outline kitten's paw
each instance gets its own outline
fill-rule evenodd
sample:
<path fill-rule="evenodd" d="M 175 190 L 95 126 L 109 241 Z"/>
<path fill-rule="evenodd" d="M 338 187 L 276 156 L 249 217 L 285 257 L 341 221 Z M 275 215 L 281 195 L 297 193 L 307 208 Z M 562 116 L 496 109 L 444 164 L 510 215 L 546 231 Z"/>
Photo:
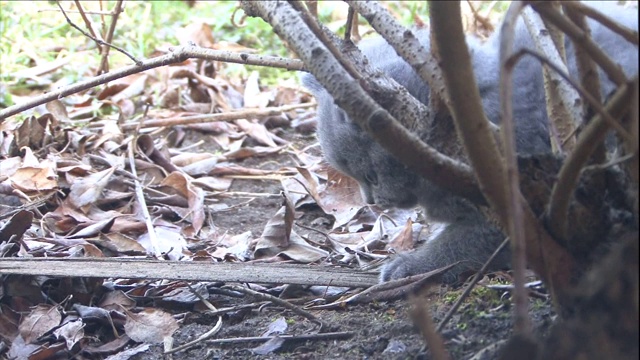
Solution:
<path fill-rule="evenodd" d="M 400 279 L 410 276 L 428 272 L 436 268 L 431 264 L 425 260 L 420 252 L 423 249 L 419 249 L 410 253 L 397 255 L 394 259 L 389 262 L 382 267 L 380 277 L 381 282 Z"/>

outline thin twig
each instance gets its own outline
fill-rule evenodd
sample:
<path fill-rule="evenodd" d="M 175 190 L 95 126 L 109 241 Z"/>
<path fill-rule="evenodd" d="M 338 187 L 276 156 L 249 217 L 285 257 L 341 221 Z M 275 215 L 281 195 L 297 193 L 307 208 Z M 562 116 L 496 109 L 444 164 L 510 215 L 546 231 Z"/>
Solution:
<path fill-rule="evenodd" d="M 187 349 L 192 347 L 210 338 L 219 332 L 222 326 L 222 316 L 218 315 L 217 318 L 218 318 L 214 327 L 194 340 L 164 352 L 165 355 L 175 353 L 179 351 Z M 192 294 L 199 298 L 199 300 L 203 302 L 203 304 L 213 312 L 216 312 L 217 310 L 209 301 L 205 299 L 188 283 L 188 287 Z"/>
<path fill-rule="evenodd" d="M 357 80 L 361 79 L 363 77 L 355 66 L 344 58 L 343 53 L 321 28 L 316 18 L 312 16 L 308 9 L 304 6 L 300 0 L 291 0 L 289 2 L 294 9 L 299 12 L 299 14 L 303 20 L 314 34 L 327 48 L 331 53 L 340 63 L 344 69 L 348 72 L 350 76 Z"/>
<path fill-rule="evenodd" d="M 232 338 L 211 340 L 207 341 L 207 344 L 230 344 L 234 343 L 257 342 L 266 342 L 277 338 L 289 341 L 302 341 L 325 340 L 345 340 L 353 337 L 354 333 L 352 332 L 331 332 L 327 333 L 323 333 L 303 335 L 293 336 L 295 335 L 284 335 L 265 337 L 254 337 Z"/>
<path fill-rule="evenodd" d="M 527 292 L 524 287 L 526 266 L 526 242 L 524 230 L 523 207 L 520 196 L 519 175 L 516 150 L 515 127 L 513 117 L 512 99 L 513 73 L 516 63 L 508 61 L 513 51 L 514 37 L 514 31 L 518 17 L 525 5 L 520 1 L 513 1 L 509 7 L 502 23 L 500 47 L 500 94 L 504 156 L 506 175 L 507 210 L 511 216 L 506 217 L 508 232 L 511 239 L 513 278 L 515 288 L 513 297 L 514 307 L 514 330 L 516 334 L 529 335 L 531 328 L 528 312 Z"/>
<path fill-rule="evenodd" d="M 352 7 L 349 7 L 348 10 L 347 21 L 346 19 L 345 29 L 344 40 L 347 41 L 351 41 L 351 34 L 355 23 L 356 25 L 357 23 L 357 14 Z"/>
<path fill-rule="evenodd" d="M 560 73 L 550 71 L 547 66 L 543 67 L 544 87 L 546 98 L 547 113 L 549 117 L 549 127 L 553 153 L 561 154 L 572 151 L 575 144 L 575 136 L 568 134 L 575 134 L 577 126 L 582 122 L 582 109 L 580 105 L 578 93 L 565 82 L 560 80 Z M 549 62 L 554 63 L 557 68 L 561 68 L 563 73 L 568 72 L 564 57 L 556 46 L 554 39 L 548 36 L 543 36 L 541 32 L 546 28 L 551 35 L 551 30 L 557 30 L 557 36 L 563 39 L 563 35 L 554 25 L 546 26 L 538 14 L 528 6 L 522 10 L 522 16 L 537 50 L 546 55 Z M 560 139 L 565 139 L 561 143 Z M 560 45 L 564 43 L 559 41 Z"/>
<path fill-rule="evenodd" d="M 609 58 L 597 44 L 581 29 L 565 16 L 550 6 L 550 4 L 537 2 L 530 5 L 544 18 L 556 26 L 568 36 L 572 39 L 575 45 L 583 47 L 594 61 L 600 66 L 612 81 L 619 86 L 625 83 L 627 79 L 621 68 Z"/>
<path fill-rule="evenodd" d="M 68 24 L 77 30 L 85 36 L 89 38 L 95 42 L 100 46 L 101 45 L 111 47 L 122 53 L 131 59 L 136 65 L 141 66 L 143 63 L 125 50 L 115 45 L 113 45 L 98 38 L 94 35 L 89 34 L 74 23 L 71 20 L 67 15 L 65 11 L 61 5 L 59 1 L 55 2 L 59 7 Z M 90 24 L 86 18 L 86 16 L 83 16 L 83 19 L 85 19 L 85 23 Z M 93 29 L 89 26 L 91 32 L 93 33 Z"/>
<path fill-rule="evenodd" d="M 190 46 L 177 47 L 169 54 L 142 61 L 140 65 L 134 65 L 130 66 L 63 87 L 33 98 L 23 103 L 0 110 L 0 123 L 9 117 L 42 104 L 74 94 L 117 79 L 158 67 L 179 63 L 191 58 L 235 63 L 280 68 L 291 70 L 303 70 L 303 64 L 300 60 L 227 51 L 198 48 Z"/>
<path fill-rule="evenodd" d="M 114 35 L 117 22 L 119 16 L 122 11 L 123 4 L 123 0 L 117 0 L 111 17 L 111 21 L 108 32 L 105 37 L 105 41 L 108 43 L 111 43 Z M 98 75 L 102 73 L 109 72 L 108 58 L 110 47 L 103 47 L 101 64 L 98 71 Z M 136 65 L 140 66 L 140 62 L 136 62 Z"/>
<path fill-rule="evenodd" d="M 429 301 L 420 301 L 420 298 L 414 296 L 410 300 L 410 312 L 413 322 L 419 329 L 425 343 L 431 352 L 434 360 L 449 360 L 451 357 L 446 349 L 441 335 L 435 330 L 433 318 L 428 308 L 429 304 Z"/>
<path fill-rule="evenodd" d="M 136 197 L 146 225 L 149 236 L 149 239 L 152 246 L 155 257 L 158 259 L 162 259 L 162 253 L 159 246 L 156 233 L 146 203 L 141 183 L 136 179 L 138 178 L 135 164 L 134 149 L 136 141 L 130 141 L 128 149 L 128 155 L 129 165 L 131 169 L 131 172 L 134 177 L 133 181 L 135 185 L 135 189 Z"/>
<path fill-rule="evenodd" d="M 227 285 L 223 288 L 228 288 L 236 291 L 241 292 L 259 299 L 269 301 L 283 307 L 291 310 L 295 313 L 302 316 L 315 323 L 319 325 L 319 333 L 324 327 L 324 323 L 317 317 L 311 313 L 283 299 L 278 298 L 272 295 L 255 291 L 245 287 L 233 285 Z"/>
<path fill-rule="evenodd" d="M 565 72 L 558 66 L 547 58 L 543 54 L 531 49 L 526 48 L 522 48 L 512 55 L 508 61 L 517 61 L 517 58 L 526 54 L 530 55 L 553 70 L 559 75 L 577 91 L 581 97 L 589 103 L 595 111 L 596 113 L 601 115 L 608 125 L 615 129 L 621 137 L 627 141 L 632 141 L 632 138 L 628 131 L 606 111 L 605 107 L 579 84 L 572 79 L 569 74 Z"/>
<path fill-rule="evenodd" d="M 622 25 L 613 19 L 610 18 L 591 6 L 586 5 L 578 1 L 568 1 L 562 3 L 563 6 L 571 8 L 598 22 L 612 31 L 621 36 L 626 40 L 637 46 L 639 45 L 639 38 L 638 31 L 635 31 L 627 27 Z"/>
<path fill-rule="evenodd" d="M 201 124 L 222 121 L 229 122 L 240 119 L 257 118 L 261 118 L 271 116 L 276 116 L 293 110 L 309 108 L 316 106 L 316 103 L 304 103 L 302 104 L 288 105 L 277 107 L 270 107 L 259 109 L 246 109 L 234 110 L 222 113 L 196 115 L 190 116 L 174 117 L 162 119 L 146 120 L 140 128 L 165 127 L 182 126 L 186 125 Z M 121 125 L 121 130 L 130 130 L 136 128 L 140 122 L 126 123 Z"/>
<path fill-rule="evenodd" d="M 80 15 L 85 25 L 89 32 L 94 38 L 98 38 L 98 36 L 95 32 L 93 28 L 92 24 L 82 6 L 82 3 L 78 0 L 74 0 L 74 3 L 78 11 L 77 11 Z M 96 42 L 98 49 L 99 49 L 101 44 L 100 42 Z M 59 3 L 58 1 L 58 5 L 60 6 Z"/>

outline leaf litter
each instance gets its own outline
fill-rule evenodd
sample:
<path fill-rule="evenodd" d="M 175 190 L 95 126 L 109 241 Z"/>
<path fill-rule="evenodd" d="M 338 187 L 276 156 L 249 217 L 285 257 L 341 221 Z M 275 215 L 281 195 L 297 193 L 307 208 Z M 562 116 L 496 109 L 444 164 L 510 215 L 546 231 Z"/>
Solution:
<path fill-rule="evenodd" d="M 213 75 L 195 59 L 183 63 L 136 74 L 47 104 L 27 113 L 24 122 L 11 117 L 0 123 L 0 243 L 3 257 L 37 258 L 42 257 L 151 257 L 176 261 L 291 262 L 306 264 L 344 266 L 364 269 L 389 254 L 388 243 L 400 249 L 409 249 L 422 230 L 413 211 L 384 211 L 364 205 L 353 180 L 343 176 L 323 162 L 316 141 L 309 131 L 315 124 L 310 110 L 287 110 L 279 115 L 239 118 L 171 126 L 142 126 L 148 121 L 173 120 L 209 114 L 310 103 L 309 95 L 295 86 L 261 87 L 257 71 L 239 85 L 217 73 Z M 53 354 L 94 358 L 117 354 L 122 359 L 147 350 L 149 344 L 169 343 L 187 313 L 199 317 L 198 305 L 204 298 L 234 307 L 244 295 L 220 288 L 222 284 L 116 279 L 64 278 L 3 275 L 1 338 L 9 356 L 21 359 L 47 358 Z M 307 326 L 290 328 L 282 317 L 255 333 L 272 339 L 251 351 L 255 354 L 267 354 L 279 350 L 284 342 L 278 334 L 306 334 Z M 191 26 L 189 37 L 204 35 L 198 42 L 207 42 L 209 28 Z M 36 71 L 43 83 L 54 84 L 52 71 Z M 300 288 L 297 293 L 308 300 L 319 297 L 311 289 Z M 253 286 L 265 292 L 277 294 L 284 288 Z M 38 66 L 58 69 L 60 60 Z M 229 310 L 236 317 L 250 315 L 242 310 Z M 335 292 L 325 287 L 321 296 L 330 296 Z M 211 39 L 207 46 L 225 47 Z M 14 76 L 33 77 L 27 71 Z M 261 201 L 253 213 L 251 206 Z"/>

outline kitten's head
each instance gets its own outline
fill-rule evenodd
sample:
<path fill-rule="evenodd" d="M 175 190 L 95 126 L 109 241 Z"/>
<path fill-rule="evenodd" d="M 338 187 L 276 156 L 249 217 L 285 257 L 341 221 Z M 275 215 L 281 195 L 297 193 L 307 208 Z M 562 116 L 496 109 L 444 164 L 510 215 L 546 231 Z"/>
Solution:
<path fill-rule="evenodd" d="M 420 180 L 418 176 L 410 171 L 377 143 L 339 108 L 325 89 L 310 75 L 304 75 L 303 84 L 312 91 L 318 103 L 318 137 L 326 159 L 335 168 L 358 181 L 363 199 L 370 204 L 376 204 L 382 207 L 411 207 L 416 205 L 417 201 L 415 190 Z"/>

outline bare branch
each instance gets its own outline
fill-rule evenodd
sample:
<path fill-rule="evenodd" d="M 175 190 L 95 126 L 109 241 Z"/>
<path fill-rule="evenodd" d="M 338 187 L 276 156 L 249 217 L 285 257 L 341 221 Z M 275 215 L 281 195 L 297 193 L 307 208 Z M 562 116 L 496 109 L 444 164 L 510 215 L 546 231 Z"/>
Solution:
<path fill-rule="evenodd" d="M 533 57 L 550 68 L 565 81 L 575 89 L 582 99 L 585 100 L 592 106 L 596 113 L 600 114 L 603 118 L 625 141 L 633 143 L 633 139 L 631 134 L 616 120 L 608 113 L 603 105 L 596 99 L 592 96 L 569 76 L 565 69 L 559 67 L 557 63 L 552 62 L 543 54 L 527 48 L 522 48 L 512 55 L 512 59 L 508 61 L 517 61 L 514 59 L 526 54 Z"/>
<path fill-rule="evenodd" d="M 606 73 L 613 83 L 619 86 L 626 83 L 627 79 L 621 68 L 611 60 L 589 36 L 585 32 L 559 12 L 546 3 L 537 2 L 530 5 L 542 16 L 544 20 L 547 20 L 556 26 L 572 39 L 575 44 L 584 48 L 591 57 Z"/>
<path fill-rule="evenodd" d="M 111 18 L 111 22 L 107 33 L 104 37 L 107 44 L 112 42 L 115 29 L 119 16 L 123 9 L 123 0 L 117 0 L 113 10 L 113 14 Z M 102 59 L 98 74 L 109 72 L 108 58 L 110 47 L 106 47 L 102 46 Z M 140 65 L 137 62 L 136 65 Z"/>
<path fill-rule="evenodd" d="M 547 101 L 547 112 L 550 122 L 550 129 L 555 128 L 557 136 L 551 136 L 554 153 L 570 152 L 575 144 L 575 132 L 577 124 L 581 124 L 582 116 L 582 109 L 577 91 L 569 86 L 566 82 L 561 80 L 560 74 L 551 71 L 544 65 L 543 70 L 545 92 Z M 545 36 L 547 32 L 541 18 L 531 8 L 527 7 L 523 11 L 523 18 L 538 51 L 542 53 L 564 73 L 568 73 L 567 67 L 553 40 L 549 36 Z M 566 140 L 561 144 L 560 139 Z"/>
<path fill-rule="evenodd" d="M 451 97 L 452 111 L 458 132 L 477 175 L 479 183 L 491 206 L 498 216 L 501 224 L 507 225 L 509 216 L 505 186 L 505 168 L 499 160 L 501 156 L 487 124 L 487 120 L 483 110 L 471 66 L 470 58 L 465 42 L 461 23 L 451 19 L 460 19 L 460 6 L 458 2 L 431 2 L 431 21 L 437 45 L 443 60 L 441 64 L 444 78 Z M 515 195 L 521 198 L 520 202 L 523 206 L 523 225 L 526 236 L 527 259 L 532 268 L 549 284 L 555 301 L 562 303 L 569 300 L 565 291 L 569 286 L 575 263 L 571 255 L 550 237 L 518 190 Z"/>
<path fill-rule="evenodd" d="M 581 170 L 593 153 L 597 144 L 601 144 L 604 141 L 609 125 L 600 114 L 597 114 L 584 129 L 579 138 L 573 153 L 566 159 L 558 175 L 558 180 L 552 190 L 547 218 L 551 230 L 557 237 L 566 234 L 566 230 L 567 213 L 571 199 L 578 181 Z M 631 82 L 619 87 L 606 107 L 606 111 L 611 114 L 614 118 L 620 118 L 626 114 L 629 110 L 629 106 L 633 89 L 638 81 L 638 75 Z"/>
<path fill-rule="evenodd" d="M 518 17 L 524 6 L 521 1 L 515 1 L 510 6 L 502 23 L 500 47 L 500 99 L 502 111 L 502 130 L 506 170 L 507 202 L 507 210 L 511 215 L 507 217 L 508 223 L 508 233 L 511 238 L 512 260 L 512 265 L 514 272 L 514 329 L 516 333 L 526 336 L 530 335 L 531 327 L 528 315 L 528 294 L 524 286 L 525 282 L 526 260 L 526 247 L 523 221 L 523 212 L 519 187 L 519 175 L 517 161 L 515 131 L 512 102 L 513 73 L 516 63 L 509 63 L 508 59 L 513 51 L 514 31 Z"/>
<path fill-rule="evenodd" d="M 272 25 L 274 31 L 292 47 L 308 67 L 310 72 L 320 81 L 341 108 L 379 143 L 418 174 L 428 179 L 438 186 L 455 194 L 482 203 L 484 199 L 476 184 L 472 171 L 468 166 L 443 155 L 424 143 L 413 133 L 406 129 L 371 99 L 358 83 L 343 69 L 329 52 L 299 18 L 298 14 L 285 2 L 261 2 L 243 1 L 242 6 L 248 15 L 261 17 Z"/>
<path fill-rule="evenodd" d="M 81 6 L 80 5 L 79 1 L 76 1 L 76 6 L 77 6 L 82 17 L 91 34 L 87 33 L 74 23 L 71 20 L 67 15 L 64 9 L 61 5 L 59 1 L 57 1 L 57 5 L 58 5 L 61 12 L 70 26 L 77 30 L 85 36 L 97 43 L 99 49 L 101 45 L 111 47 L 115 49 L 131 59 L 136 65 L 140 65 L 141 62 L 131 54 L 125 50 L 119 47 L 106 42 L 100 39 L 95 35 L 94 31 Z"/>
<path fill-rule="evenodd" d="M 639 45 L 639 38 L 638 31 L 633 30 L 621 25 L 616 21 L 603 14 L 593 7 L 585 5 L 578 1 L 568 1 L 561 4 L 566 8 L 571 8 L 598 22 L 624 38 L 624 39 L 637 46 Z"/>
<path fill-rule="evenodd" d="M 140 66 L 136 65 L 130 66 L 63 87 L 34 98 L 22 104 L 14 105 L 0 111 L 0 124 L 6 118 L 50 101 L 62 98 L 105 83 L 150 69 L 182 62 L 190 58 L 220 61 L 251 65 L 267 66 L 292 70 L 303 70 L 303 64 L 300 60 L 249 54 L 245 53 L 206 49 L 188 46 L 175 48 L 172 53 L 162 56 L 142 61 Z"/>

